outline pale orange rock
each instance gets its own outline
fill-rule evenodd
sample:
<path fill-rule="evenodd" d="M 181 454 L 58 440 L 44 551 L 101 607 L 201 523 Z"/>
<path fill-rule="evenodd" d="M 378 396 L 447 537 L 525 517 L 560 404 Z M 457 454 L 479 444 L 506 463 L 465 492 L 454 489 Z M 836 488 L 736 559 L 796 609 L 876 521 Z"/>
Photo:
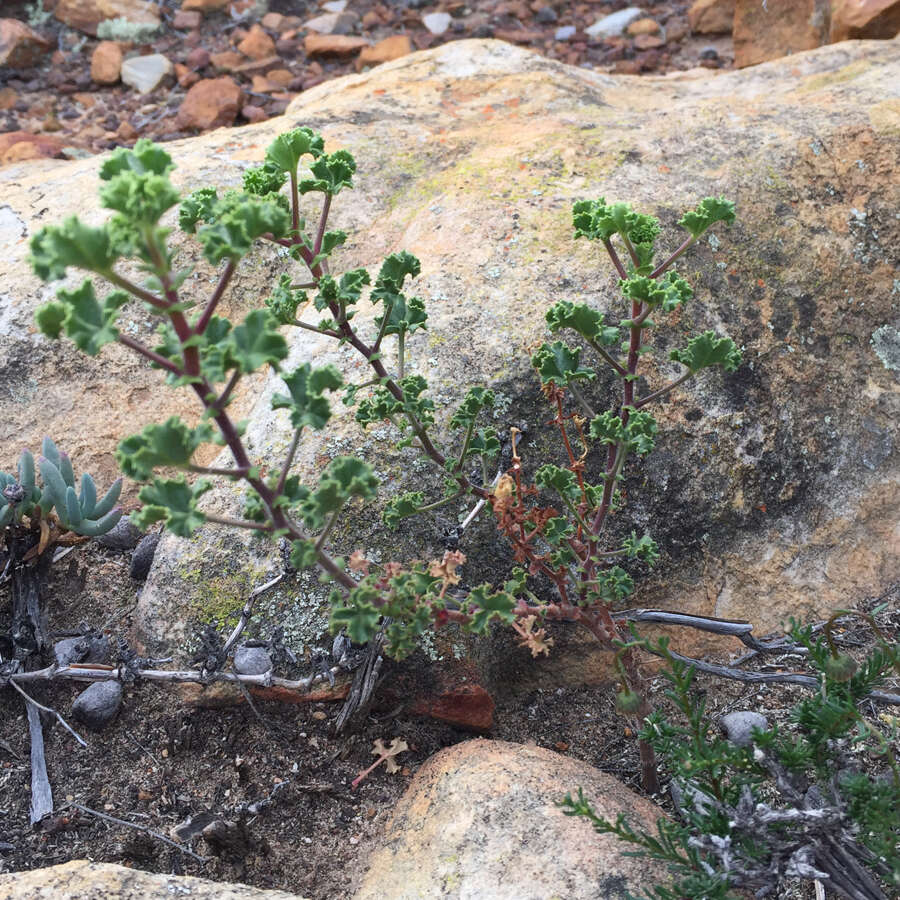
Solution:
<path fill-rule="evenodd" d="M 635 48 L 641 50 L 646 50 L 658 48 L 665 45 L 666 42 L 659 35 L 643 33 L 637 35 L 634 39 L 633 43 Z"/>
<path fill-rule="evenodd" d="M 357 60 L 357 68 L 370 65 L 375 65 L 403 57 L 412 52 L 412 45 L 410 39 L 406 34 L 394 35 L 384 39 L 372 46 L 367 46 L 362 49 Z"/>
<path fill-rule="evenodd" d="M 109 19 L 123 18 L 132 23 L 151 25 L 160 24 L 159 5 L 148 0 L 59 0 L 54 9 L 54 16 L 65 24 L 91 35 L 96 35 L 98 24 Z"/>
<path fill-rule="evenodd" d="M 732 31 L 735 9 L 735 0 L 695 0 L 688 11 L 688 21 L 692 32 L 703 34 L 726 34 Z"/>
<path fill-rule="evenodd" d="M 251 123 L 257 123 L 265 120 L 269 117 L 264 108 L 255 105 L 247 104 L 242 109 L 241 114 L 244 119 Z"/>
<path fill-rule="evenodd" d="M 329 35 L 310 33 L 304 38 L 304 48 L 307 56 L 350 56 L 354 55 L 364 48 L 370 46 L 365 38 L 342 35 Z"/>
<path fill-rule="evenodd" d="M 236 83 L 228 76 L 215 79 L 203 79 L 189 89 L 178 111 L 177 120 L 179 128 L 188 129 L 207 130 L 225 125 L 232 125 L 241 109 L 243 98 L 243 93 Z"/>
<path fill-rule="evenodd" d="M 232 72 L 245 62 L 245 58 L 238 52 L 229 50 L 210 55 L 209 61 L 218 71 Z"/>
<path fill-rule="evenodd" d="M 827 44 L 826 18 L 816 15 L 818 3 L 814 0 L 769 0 L 765 7 L 757 0 L 736 0 L 733 29 L 735 68 L 742 68 Z"/>
<path fill-rule="evenodd" d="M 280 13 L 270 12 L 264 15 L 261 20 L 261 25 L 267 29 L 280 32 L 282 24 L 286 17 Z"/>
<path fill-rule="evenodd" d="M 229 0 L 182 0 L 181 9 L 185 11 L 199 11 L 202 13 L 210 12 L 222 9 L 228 4 Z"/>
<path fill-rule="evenodd" d="M 22 131 L 0 133 L 0 164 L 10 163 L 23 160 L 61 158 L 61 149 L 69 144 L 64 139 L 44 134 L 38 134 Z"/>
<path fill-rule="evenodd" d="M 830 41 L 834 42 L 849 39 L 859 39 L 863 38 L 886 39 L 895 37 L 900 31 L 900 2 L 896 0 L 832 0 L 830 32 Z"/>
<path fill-rule="evenodd" d="M 200 75 L 185 65 L 180 63 L 174 63 L 174 70 L 178 83 L 181 87 L 188 88 L 197 83 L 200 79 Z"/>
<path fill-rule="evenodd" d="M 52 44 L 24 23 L 16 19 L 5 18 L 0 20 L 0 67 L 8 67 L 14 69 L 28 68 L 36 65 L 49 50 Z"/>
<path fill-rule="evenodd" d="M 280 88 L 284 88 L 288 86 L 295 77 L 291 71 L 283 68 L 269 70 L 265 76 L 270 83 L 276 85 Z"/>
<path fill-rule="evenodd" d="M 101 41 L 94 50 L 91 57 L 91 79 L 98 84 L 114 84 L 119 81 L 123 59 L 123 52 L 118 43 L 113 41 Z"/>
<path fill-rule="evenodd" d="M 18 95 L 14 89 L 9 87 L 0 88 L 0 110 L 7 110 L 13 108 L 18 99 Z"/>
<path fill-rule="evenodd" d="M 116 132 L 118 139 L 125 141 L 134 141 L 139 135 L 139 131 L 127 121 L 120 122 L 120 124 Z"/>
<path fill-rule="evenodd" d="M 259 60 L 275 55 L 275 44 L 272 39 L 259 24 L 254 24 L 246 36 L 236 47 L 239 51 L 252 59 Z"/>
<path fill-rule="evenodd" d="M 645 35 L 652 35 L 656 34 L 661 30 L 659 25 L 653 18 L 645 17 L 636 20 L 628 25 L 626 29 L 627 34 L 632 36 Z"/>
<path fill-rule="evenodd" d="M 648 894 L 651 884 L 667 882 L 664 864 L 622 856 L 622 844 L 612 835 L 599 835 L 585 818 L 566 816 L 558 806 L 561 799 L 582 789 L 597 813 L 614 821 L 621 812 L 633 826 L 655 833 L 656 820 L 665 816 L 660 808 L 593 766 L 537 746 L 486 740 L 470 740 L 438 752 L 419 768 L 406 791 L 396 805 L 381 842 L 369 856 L 367 869 L 354 900 L 399 900 L 454 897 L 518 900 L 525 898 L 565 898 L 569 900 L 591 900 Z"/>

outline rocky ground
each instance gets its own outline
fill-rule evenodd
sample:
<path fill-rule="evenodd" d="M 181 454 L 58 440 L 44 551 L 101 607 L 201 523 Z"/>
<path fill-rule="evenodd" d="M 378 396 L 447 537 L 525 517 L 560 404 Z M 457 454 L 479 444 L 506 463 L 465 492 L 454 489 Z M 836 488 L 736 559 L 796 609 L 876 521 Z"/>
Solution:
<path fill-rule="evenodd" d="M 218 708 L 195 708 L 179 702 L 176 688 L 146 684 L 129 687 L 117 720 L 98 735 L 73 722 L 88 740 L 84 748 L 48 716 L 44 727 L 49 777 L 54 793 L 55 813 L 34 829 L 29 824 L 30 782 L 28 728 L 22 699 L 10 691 L 0 692 L 0 873 L 43 867 L 81 858 L 122 864 L 147 871 L 193 875 L 286 890 L 318 900 L 348 900 L 354 896 L 367 859 L 415 772 L 434 752 L 473 737 L 473 732 L 411 712 L 396 690 L 429 663 L 419 653 L 403 664 L 390 664 L 372 712 L 349 734 L 334 736 L 331 726 L 340 702 L 293 704 L 257 701 Z M 636 791 L 641 791 L 636 736 L 616 712 L 612 691 L 595 685 L 518 689 L 512 672 L 506 688 L 497 690 L 492 738 L 542 747 L 591 764 Z M 130 554 L 91 543 L 76 549 L 53 568 L 45 590 L 52 630 L 60 635 L 86 621 L 101 625 L 112 635 L 128 633 L 137 583 L 130 576 Z M 791 706 L 803 697 L 803 688 L 781 685 L 745 685 L 699 675 L 696 685 L 714 720 L 728 712 L 751 709 L 786 727 Z M 354 787 L 352 781 L 374 761 L 374 741 L 390 744 L 397 737 L 408 745 L 391 773 L 381 765 Z M 30 687 L 35 698 L 66 713 L 81 686 Z M 199 836 L 199 827 L 218 818 L 244 822 L 239 837 L 217 843 Z M 841 638 L 857 654 L 872 646 L 872 633 L 863 625 L 852 625 Z M 785 885 L 775 900 L 811 900 L 816 895 L 810 882 Z M 795 659 L 752 660 L 748 671 L 794 667 Z M 895 611 L 879 618 L 884 633 L 896 637 L 899 622 Z M 658 677 L 651 681 L 651 703 L 664 703 L 665 680 Z M 8 607 L 0 606 L 0 634 L 8 628 Z M 240 816 L 248 805 L 268 800 L 256 814 Z M 897 610 L 897 593 L 879 600 Z M 672 811 L 666 790 L 654 799 Z M 182 849 L 163 843 L 158 834 L 181 843 Z M 156 834 L 127 827 L 126 821 Z"/>
<path fill-rule="evenodd" d="M 560 3 L 553 0 L 438 0 L 324 0 L 271 0 L 268 5 L 242 0 L 223 5 L 223 0 L 166 0 L 152 6 L 159 16 L 159 29 L 143 42 L 101 40 L 91 18 L 80 15 L 77 0 L 7 0 L 2 15 L 30 25 L 46 44 L 20 39 L 25 44 L 17 67 L 0 65 L 0 161 L 40 155 L 64 156 L 100 152 L 146 137 L 161 141 L 185 137 L 219 126 L 259 121 L 280 114 L 297 94 L 317 84 L 414 51 L 469 37 L 492 37 L 516 43 L 564 63 L 620 74 L 662 73 L 695 67 L 731 68 L 733 56 L 730 34 L 692 34 L 685 1 L 643 3 L 640 13 L 623 16 L 627 3 Z M 38 135 L 12 151 L 8 145 L 17 131 Z M 62 23 L 50 10 L 54 8 L 78 29 Z"/>

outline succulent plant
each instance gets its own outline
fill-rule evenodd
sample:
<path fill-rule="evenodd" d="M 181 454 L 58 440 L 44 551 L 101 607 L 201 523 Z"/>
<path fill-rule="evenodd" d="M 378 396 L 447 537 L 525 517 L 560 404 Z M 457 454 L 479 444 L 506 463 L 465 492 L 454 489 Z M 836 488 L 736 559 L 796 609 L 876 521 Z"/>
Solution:
<path fill-rule="evenodd" d="M 20 522 L 26 517 L 33 523 L 47 517 L 55 508 L 55 515 L 63 529 L 81 535 L 94 537 L 110 531 L 122 517 L 122 509 L 114 508 L 121 492 L 122 480 L 118 478 L 99 501 L 93 477 L 86 473 L 81 476 L 79 493 L 75 487 L 75 475 L 68 455 L 60 451 L 49 437 L 43 439 L 38 465 L 42 483 L 39 487 L 36 481 L 35 459 L 29 450 L 23 450 L 18 463 L 16 476 L 0 471 L 0 527 Z"/>

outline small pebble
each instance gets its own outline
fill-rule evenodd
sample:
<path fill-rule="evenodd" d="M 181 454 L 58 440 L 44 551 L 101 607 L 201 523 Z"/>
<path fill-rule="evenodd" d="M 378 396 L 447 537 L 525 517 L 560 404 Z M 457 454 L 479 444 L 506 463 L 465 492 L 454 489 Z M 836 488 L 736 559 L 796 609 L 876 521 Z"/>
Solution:
<path fill-rule="evenodd" d="M 130 577 L 138 581 L 145 581 L 149 573 L 160 537 L 160 533 L 152 533 L 143 537 L 134 550 L 130 566 Z"/>
<path fill-rule="evenodd" d="M 264 647 L 249 647 L 241 644 L 235 651 L 233 661 L 233 668 L 238 674 L 249 675 L 261 675 L 273 669 L 270 655 Z"/>
<path fill-rule="evenodd" d="M 72 716 L 92 730 L 99 731 L 113 720 L 119 711 L 122 700 L 122 686 L 115 681 L 93 683 L 80 693 L 73 703 L 72 708 Z"/>
<path fill-rule="evenodd" d="M 702 60 L 718 60 L 719 55 L 715 47 L 711 46 L 708 46 L 700 51 L 699 58 Z"/>
<path fill-rule="evenodd" d="M 536 21 L 542 24 L 551 24 L 558 21 L 558 15 L 552 6 L 544 6 L 539 9 L 535 16 Z"/>
<path fill-rule="evenodd" d="M 558 41 L 567 41 L 572 39 L 575 35 L 577 31 L 576 27 L 570 25 L 568 26 L 562 26 L 555 31 L 554 35 L 554 39 Z"/>
<path fill-rule="evenodd" d="M 440 35 L 447 31 L 450 26 L 452 19 L 449 13 L 443 12 L 434 12 L 422 16 L 422 21 L 428 31 L 435 35 Z"/>
<path fill-rule="evenodd" d="M 729 741 L 737 746 L 750 746 L 753 741 L 752 732 L 754 728 L 766 731 L 769 726 L 766 717 L 759 713 L 748 711 L 738 711 L 723 716 L 719 721 L 719 725 Z"/>

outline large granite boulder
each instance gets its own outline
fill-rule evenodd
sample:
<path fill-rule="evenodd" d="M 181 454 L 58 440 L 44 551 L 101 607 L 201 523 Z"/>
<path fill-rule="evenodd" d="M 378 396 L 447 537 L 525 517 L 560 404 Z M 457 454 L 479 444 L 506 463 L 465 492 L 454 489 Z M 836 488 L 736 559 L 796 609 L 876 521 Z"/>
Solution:
<path fill-rule="evenodd" d="M 169 900 L 173 897 L 187 896 L 195 900 L 304 900 L 297 895 L 277 890 L 258 889 L 244 885 L 210 881 L 202 878 L 149 873 L 118 865 L 76 860 L 59 865 L 0 876 L 0 900 L 19 900 L 26 897 L 30 900 L 105 900 Z"/>
<path fill-rule="evenodd" d="M 668 879 L 664 864 L 622 856 L 625 846 L 614 836 L 597 834 L 586 819 L 565 816 L 559 807 L 561 799 L 582 789 L 597 814 L 613 821 L 624 813 L 632 827 L 655 833 L 656 821 L 664 815 L 657 805 L 633 793 L 614 778 L 585 763 L 536 746 L 474 739 L 438 752 L 420 768 L 395 809 L 379 845 L 371 854 L 356 900 L 436 900 L 450 897 L 462 900 L 545 900 L 558 897 L 568 900 L 622 900 L 631 895 L 649 896 L 652 884 L 664 884 Z"/>
<path fill-rule="evenodd" d="M 453 42 L 305 92 L 281 119 L 167 145 L 179 166 L 175 177 L 186 189 L 209 183 L 232 186 L 280 129 L 304 124 L 322 131 L 329 146 L 353 151 L 360 166 L 355 193 L 336 202 L 333 222 L 352 236 L 338 263 L 376 269 L 385 254 L 404 247 L 422 258 L 423 270 L 413 289 L 429 302 L 429 333 L 409 342 L 413 365 L 427 373 L 441 409 L 472 383 L 490 383 L 504 398 L 497 426 L 532 422 L 525 465 L 538 464 L 549 439 L 539 423 L 547 419 L 525 349 L 545 336 L 544 309 L 556 299 L 586 300 L 609 310 L 617 300 L 614 278 L 596 246 L 571 240 L 570 205 L 584 196 L 626 199 L 661 218 L 672 242 L 678 215 L 704 195 L 725 195 L 737 201 L 738 223 L 702 243 L 681 267 L 698 292 L 668 340 L 711 326 L 727 330 L 744 349 L 744 364 L 734 375 L 706 374 L 677 395 L 678 403 L 660 413 L 661 439 L 643 468 L 630 473 L 628 516 L 659 539 L 665 556 L 654 574 L 640 582 L 635 603 L 752 620 L 764 632 L 792 617 L 817 617 L 883 591 L 900 577 L 896 440 L 900 287 L 891 257 L 900 231 L 897 160 L 900 145 L 900 42 L 847 42 L 737 72 L 635 79 L 571 68 L 500 42 Z M 159 388 L 160 377 L 114 347 L 98 362 L 33 334 L 31 313 L 51 293 L 27 272 L 25 240 L 38 226 L 76 210 L 96 221 L 96 159 L 65 163 L 42 162 L 5 169 L 0 225 L 12 239 L 0 296 L 1 367 L 12 397 L 1 435 L 6 458 L 49 431 L 74 450 L 78 466 L 113 477 L 111 453 L 120 436 L 190 406 L 190 397 Z M 237 610 L 250 587 L 279 561 L 244 536 L 210 526 L 191 542 L 165 536 L 140 599 L 140 632 L 147 646 L 180 645 L 187 621 Z M 323 439 L 315 435 L 300 448 L 298 470 L 308 476 L 330 456 L 357 447 L 377 468 L 389 491 L 409 488 L 410 458 L 393 456 L 383 430 L 361 437 L 348 412 Z M 385 559 L 439 556 L 453 511 L 443 520 L 417 519 L 392 536 L 364 516 L 335 532 L 342 553 L 360 547 Z M 266 605 L 287 621 L 288 638 L 300 644 L 323 629 L 325 590 L 309 575 L 267 595 Z M 253 406 L 248 440 L 260 461 L 276 459 L 290 441 L 286 414 L 268 409 L 277 380 L 247 387 L 242 407 Z M 266 295 L 281 262 L 265 248 L 243 263 L 226 312 L 238 315 Z M 497 577 L 509 557 L 487 521 L 464 538 L 468 582 Z M 351 375 L 355 361 L 350 351 L 303 331 L 293 335 L 293 359 L 333 362 Z M 568 680 L 601 677 L 593 657 L 575 647 L 539 664 Z M 201 264 L 187 291 L 194 297 L 209 289 L 210 273 Z M 209 501 L 221 511 L 237 509 L 241 498 L 225 489 Z M 136 308 L 130 320 L 136 335 L 148 334 L 148 318 Z"/>

